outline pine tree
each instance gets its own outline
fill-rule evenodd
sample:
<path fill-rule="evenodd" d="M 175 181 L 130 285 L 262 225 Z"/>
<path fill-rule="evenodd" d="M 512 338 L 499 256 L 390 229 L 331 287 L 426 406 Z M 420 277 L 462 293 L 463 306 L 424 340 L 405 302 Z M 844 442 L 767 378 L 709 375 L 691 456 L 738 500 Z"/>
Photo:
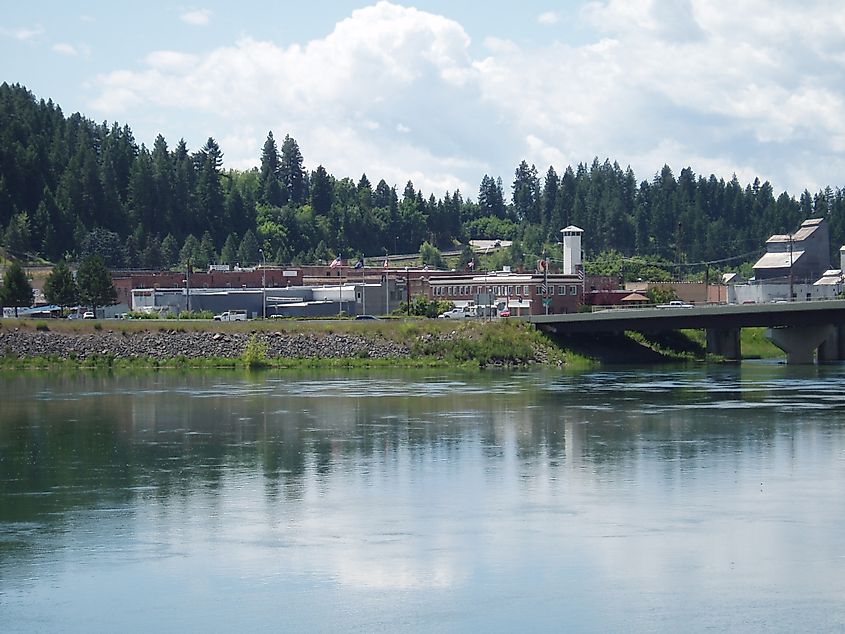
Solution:
<path fill-rule="evenodd" d="M 323 215 L 327 215 L 331 208 L 333 200 L 333 191 L 331 179 L 324 167 L 320 164 L 313 173 L 311 187 L 311 202 L 313 210 L 318 214 Z"/>
<path fill-rule="evenodd" d="M 172 234 L 168 233 L 165 237 L 161 244 L 161 262 L 163 267 L 170 268 L 177 264 L 179 259 L 179 247 L 176 240 Z"/>
<path fill-rule="evenodd" d="M 15 311 L 15 317 L 18 317 L 18 308 L 31 306 L 34 301 L 34 291 L 22 268 L 16 260 L 7 269 L 3 278 L 3 283 L 0 287 L 0 305 L 8 307 L 14 307 Z"/>
<path fill-rule="evenodd" d="M 257 263 L 259 256 L 259 246 L 254 234 L 250 229 L 245 235 L 238 250 L 238 256 L 241 266 L 246 266 Z"/>
<path fill-rule="evenodd" d="M 259 183 L 259 187 L 261 194 L 260 200 L 266 204 L 276 206 L 284 205 L 288 197 L 288 192 L 283 189 L 280 180 L 281 166 L 279 153 L 271 130 L 268 135 L 262 150 Z"/>
<path fill-rule="evenodd" d="M 237 262 L 238 244 L 235 234 L 229 234 L 223 247 L 220 254 L 220 263 L 232 266 Z"/>
<path fill-rule="evenodd" d="M 299 206 L 304 203 L 307 197 L 307 192 L 305 174 L 303 167 L 303 159 L 296 141 L 286 134 L 281 150 L 281 158 L 279 172 L 279 177 L 282 184 L 287 193 L 286 201 Z"/>
<path fill-rule="evenodd" d="M 179 253 L 179 263 L 186 266 L 192 266 L 196 265 L 196 255 L 199 248 L 199 242 L 193 234 L 189 234 L 186 239 Z"/>

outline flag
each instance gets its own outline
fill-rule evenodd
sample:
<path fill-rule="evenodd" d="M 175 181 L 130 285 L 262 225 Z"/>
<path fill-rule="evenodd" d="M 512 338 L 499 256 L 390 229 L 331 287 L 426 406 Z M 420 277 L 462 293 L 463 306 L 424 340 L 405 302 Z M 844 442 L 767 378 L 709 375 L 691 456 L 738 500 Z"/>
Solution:
<path fill-rule="evenodd" d="M 330 267 L 331 268 L 335 268 L 339 266 L 342 266 L 342 261 L 340 256 L 338 256 L 331 262 Z"/>
<path fill-rule="evenodd" d="M 386 257 L 383 263 L 383 268 L 388 268 L 389 266 L 389 261 Z"/>
<path fill-rule="evenodd" d="M 359 258 L 354 267 L 356 269 L 360 269 L 364 267 L 364 261 L 362 257 L 359 257 Z"/>
<path fill-rule="evenodd" d="M 472 261 L 468 262 L 467 267 L 469 270 L 473 270 L 474 268 L 474 260 L 470 260 Z"/>

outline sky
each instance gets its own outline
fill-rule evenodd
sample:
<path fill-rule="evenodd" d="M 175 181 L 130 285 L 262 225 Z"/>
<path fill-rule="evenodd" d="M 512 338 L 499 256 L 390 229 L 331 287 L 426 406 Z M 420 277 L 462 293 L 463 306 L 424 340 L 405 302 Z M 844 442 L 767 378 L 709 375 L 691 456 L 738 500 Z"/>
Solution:
<path fill-rule="evenodd" d="M 269 130 L 280 145 L 286 133 L 298 141 L 307 170 L 322 165 L 336 177 L 383 179 L 402 190 L 409 179 L 427 195 L 459 191 L 473 199 L 484 174 L 502 178 L 508 190 L 520 160 L 536 165 L 539 174 L 604 159 L 631 167 L 639 180 L 649 180 L 667 163 L 677 175 L 684 166 L 701 175 L 751 182 L 756 176 L 791 194 L 845 186 L 845 7 L 841 0 L 634 0 L 470 2 L 466 0 L 288 2 L 132 2 L 81 1 L 9 3 L 0 16 L 0 81 L 23 84 L 39 98 L 54 100 L 67 116 L 76 111 L 91 119 L 130 125 L 137 142 L 150 146 L 160 133 L 172 149 L 182 137 L 194 152 L 211 136 L 221 145 L 226 168 L 247 169 L 257 165 Z"/>

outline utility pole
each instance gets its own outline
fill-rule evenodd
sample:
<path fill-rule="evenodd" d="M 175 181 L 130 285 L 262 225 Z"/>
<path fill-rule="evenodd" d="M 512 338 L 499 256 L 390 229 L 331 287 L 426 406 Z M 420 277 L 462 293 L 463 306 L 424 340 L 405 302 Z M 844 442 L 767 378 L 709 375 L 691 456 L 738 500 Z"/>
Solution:
<path fill-rule="evenodd" d="M 545 291 L 544 303 L 545 309 L 545 314 L 548 315 L 549 313 L 549 309 L 550 299 L 549 295 L 548 274 L 548 265 L 549 267 L 548 256 L 544 250 L 543 257 L 544 287 Z"/>
<path fill-rule="evenodd" d="M 266 259 L 262 248 L 258 250 L 262 258 L 262 318 L 266 320 Z"/>
<path fill-rule="evenodd" d="M 788 236 L 789 258 L 789 301 L 792 302 L 794 297 L 793 286 L 793 234 L 790 233 Z"/>
<path fill-rule="evenodd" d="M 191 268 L 190 257 L 187 261 L 185 282 L 186 286 L 186 310 L 189 314 L 191 310 L 190 301 L 190 276 Z"/>

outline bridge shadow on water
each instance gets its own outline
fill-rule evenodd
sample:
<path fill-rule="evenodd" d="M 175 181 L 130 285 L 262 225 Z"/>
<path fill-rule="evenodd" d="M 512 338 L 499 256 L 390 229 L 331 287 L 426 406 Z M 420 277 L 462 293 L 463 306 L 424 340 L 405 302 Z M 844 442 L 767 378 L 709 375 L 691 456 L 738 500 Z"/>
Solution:
<path fill-rule="evenodd" d="M 582 333 L 567 335 L 552 335 L 553 341 L 562 348 L 604 364 L 631 364 L 635 365 L 702 360 L 706 359 L 706 351 L 703 345 L 679 331 L 666 331 L 657 333 Z"/>

